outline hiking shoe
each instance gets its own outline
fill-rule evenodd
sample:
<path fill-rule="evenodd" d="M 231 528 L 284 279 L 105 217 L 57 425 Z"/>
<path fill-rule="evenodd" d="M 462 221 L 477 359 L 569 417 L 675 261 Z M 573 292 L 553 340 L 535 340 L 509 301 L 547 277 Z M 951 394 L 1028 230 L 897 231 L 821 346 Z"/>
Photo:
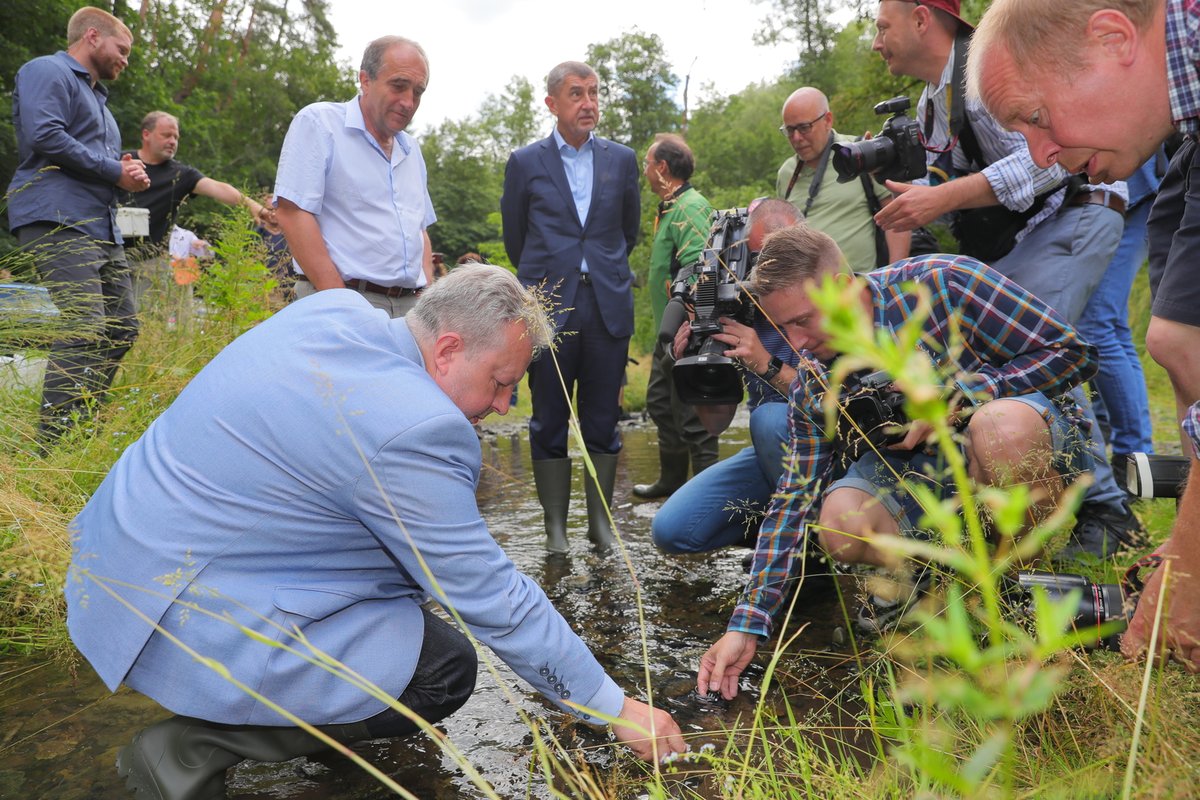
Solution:
<path fill-rule="evenodd" d="M 1056 554 L 1055 559 L 1061 561 L 1096 559 L 1102 560 L 1114 557 L 1124 553 L 1146 549 L 1148 545 L 1144 527 L 1127 502 L 1122 501 L 1119 512 L 1108 506 L 1101 506 L 1085 503 L 1076 515 L 1076 522 L 1067 544 Z"/>
<path fill-rule="evenodd" d="M 933 573 L 925 568 L 912 584 L 903 583 L 890 579 L 884 579 L 894 586 L 896 591 L 891 597 L 870 593 L 860 607 L 855 620 L 855 627 L 862 634 L 876 636 L 895 630 L 914 612 L 933 587 Z"/>

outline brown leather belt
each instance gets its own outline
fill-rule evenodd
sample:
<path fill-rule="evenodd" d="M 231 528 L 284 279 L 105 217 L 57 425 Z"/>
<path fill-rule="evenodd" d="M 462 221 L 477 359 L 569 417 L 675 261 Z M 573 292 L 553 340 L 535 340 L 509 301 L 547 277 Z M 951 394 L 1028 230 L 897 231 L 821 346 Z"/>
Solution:
<path fill-rule="evenodd" d="M 1094 190 L 1086 192 L 1079 192 L 1070 199 L 1067 206 L 1076 206 L 1093 204 L 1100 205 L 1112 209 L 1124 217 L 1126 210 L 1126 203 L 1117 193 L 1100 190 Z"/>
<path fill-rule="evenodd" d="M 346 288 L 380 294 L 391 298 L 416 295 L 420 294 L 423 288 L 395 287 L 389 287 L 358 279 L 344 279 Z M 312 283 L 308 277 L 300 273 L 296 273 L 295 279 Z"/>

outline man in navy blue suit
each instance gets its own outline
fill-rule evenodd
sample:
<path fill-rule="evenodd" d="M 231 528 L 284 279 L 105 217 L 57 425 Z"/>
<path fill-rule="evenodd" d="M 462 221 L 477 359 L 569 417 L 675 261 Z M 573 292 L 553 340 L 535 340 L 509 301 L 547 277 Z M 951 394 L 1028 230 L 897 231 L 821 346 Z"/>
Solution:
<path fill-rule="evenodd" d="M 584 445 L 596 471 L 596 480 L 585 478 L 590 540 L 604 551 L 615 542 L 605 505 L 610 504 L 621 440 L 618 431 L 619 393 L 633 327 L 632 277 L 627 257 L 636 242 L 640 219 L 639 170 L 633 149 L 593 135 L 599 114 L 598 74 L 585 63 L 570 61 L 557 65 L 548 75 L 546 104 L 558 122 L 551 136 L 513 152 L 508 161 L 501 204 L 505 249 L 525 286 L 541 285 L 552 305 L 557 339 L 553 354 L 546 353 L 530 367 L 533 412 L 529 425 L 535 483 L 544 514 L 549 551 L 567 553 L 566 523 L 571 483 L 571 463 L 567 453 L 571 394 L 575 394 Z"/>

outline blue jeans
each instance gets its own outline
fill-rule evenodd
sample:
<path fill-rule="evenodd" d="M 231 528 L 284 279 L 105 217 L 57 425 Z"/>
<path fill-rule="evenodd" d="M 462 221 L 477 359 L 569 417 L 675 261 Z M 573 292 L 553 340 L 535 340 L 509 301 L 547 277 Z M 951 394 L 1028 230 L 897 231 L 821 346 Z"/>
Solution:
<path fill-rule="evenodd" d="M 787 402 L 768 402 L 760 405 L 750 413 L 751 446 L 699 473 L 673 494 L 663 505 L 652 521 L 652 538 L 658 548 L 669 553 L 699 553 L 737 544 L 756 534 L 758 519 L 765 509 L 783 471 L 787 440 Z"/>
<path fill-rule="evenodd" d="M 1129 295 L 1133 282 L 1147 255 L 1147 221 L 1152 203 L 1147 199 L 1130 211 L 1126 218 L 1125 229 L 1116 253 L 1077 325 L 1079 333 L 1099 351 L 1099 370 L 1092 383 L 1100 398 L 1108 420 L 1109 440 L 1114 457 L 1135 452 L 1153 452 L 1152 434 L 1148 396 L 1141 362 L 1133 342 L 1128 320 Z"/>
<path fill-rule="evenodd" d="M 1041 223 L 1007 255 L 991 266 L 1034 294 L 1073 325 L 1078 324 L 1091 297 L 1101 282 L 1120 243 L 1124 222 L 1116 211 L 1097 205 L 1067 207 Z M 1123 513 L 1124 492 L 1117 484 L 1105 452 L 1105 443 L 1092 406 L 1081 388 L 1072 392 L 1092 423 L 1091 445 L 1094 461 L 1094 483 L 1087 491 L 1085 503 Z"/>

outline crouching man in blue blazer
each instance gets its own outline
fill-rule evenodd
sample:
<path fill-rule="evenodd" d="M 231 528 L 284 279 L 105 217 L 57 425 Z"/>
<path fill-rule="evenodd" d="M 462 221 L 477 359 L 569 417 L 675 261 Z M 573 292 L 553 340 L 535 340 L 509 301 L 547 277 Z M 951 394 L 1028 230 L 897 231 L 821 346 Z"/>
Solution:
<path fill-rule="evenodd" d="M 244 758 L 271 761 L 319 751 L 323 744 L 270 707 L 275 703 L 341 741 L 408 735 L 419 729 L 408 718 L 346 679 L 352 672 L 433 724 L 459 708 L 473 692 L 478 660 L 469 638 L 422 607 L 428 596 L 458 613 L 472 634 L 551 701 L 595 724 L 597 712 L 630 724 L 614 724 L 615 735 L 645 759 L 684 749 L 679 728 L 668 714 L 624 695 L 534 582 L 517 571 L 488 532 L 474 501 L 482 459 L 474 424 L 491 412 L 506 413 L 513 388 L 550 335 L 546 316 L 514 276 L 499 267 L 463 266 L 430 288 L 406 318 L 393 320 L 350 290 L 329 290 L 297 302 L 233 342 L 196 376 L 176 400 L 122 456 L 73 524 L 74 554 L 66 591 L 70 636 L 111 690 L 124 683 L 179 715 L 146 728 L 119 754 L 118 769 L 138 796 L 176 800 L 224 797 L 224 771 Z M 317 652 L 346 668 L 329 671 L 312 662 Z"/>

